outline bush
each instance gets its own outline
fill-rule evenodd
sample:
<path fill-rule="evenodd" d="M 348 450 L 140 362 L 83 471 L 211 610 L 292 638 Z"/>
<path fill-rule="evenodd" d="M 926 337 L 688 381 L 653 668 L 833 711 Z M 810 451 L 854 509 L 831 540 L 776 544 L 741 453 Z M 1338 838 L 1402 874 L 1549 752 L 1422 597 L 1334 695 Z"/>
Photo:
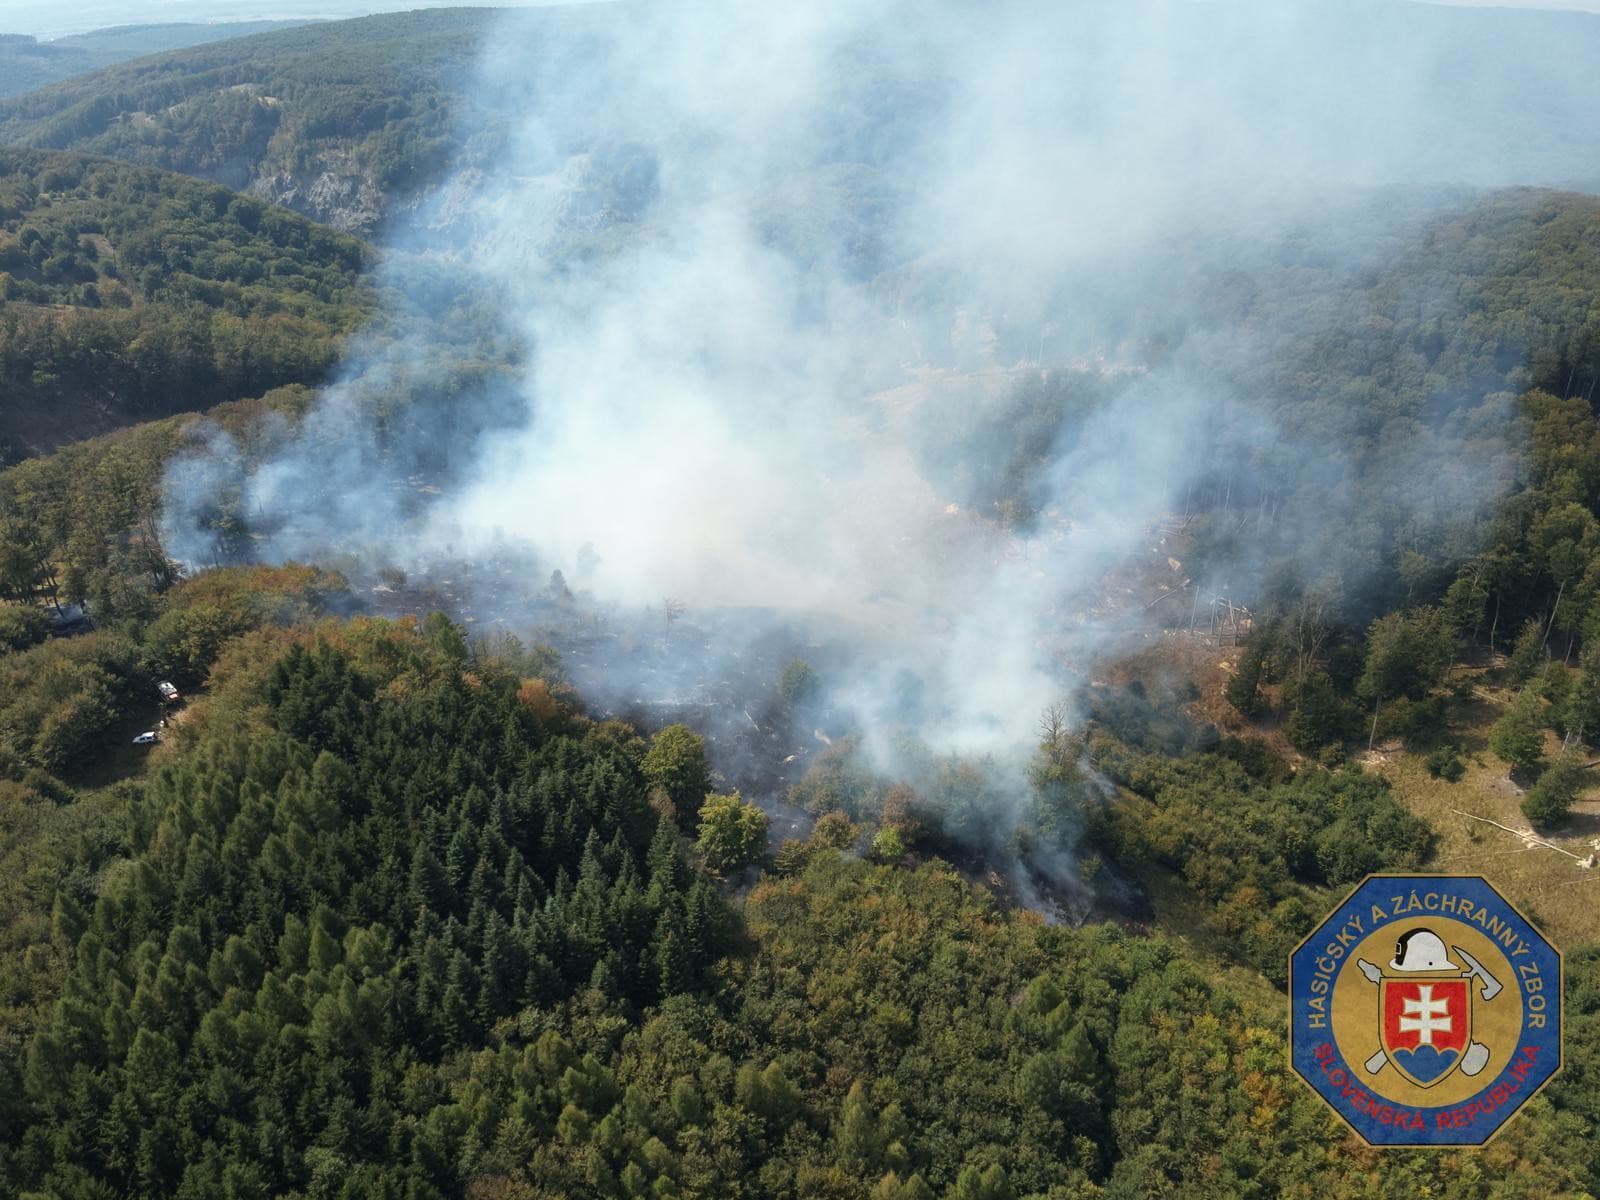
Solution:
<path fill-rule="evenodd" d="M 1421 700 L 1401 696 L 1381 706 L 1376 726 L 1376 737 L 1380 740 L 1392 737 L 1400 737 L 1409 748 L 1416 749 L 1441 743 L 1449 734 L 1444 699 L 1437 697 Z"/>
<path fill-rule="evenodd" d="M 1455 748 L 1451 746 L 1440 746 L 1430 752 L 1425 760 L 1426 769 L 1431 777 L 1443 779 L 1451 783 L 1457 782 L 1464 776 L 1465 766 Z"/>
<path fill-rule="evenodd" d="M 1523 691 L 1497 722 L 1489 744 L 1495 754 L 1514 768 L 1529 769 L 1542 759 L 1544 740 L 1543 702 L 1536 691 L 1530 689 Z"/>
<path fill-rule="evenodd" d="M 50 634 L 51 622 L 47 613 L 37 605 L 2 602 L 0 606 L 0 647 L 10 650 L 23 650 L 42 643 Z"/>
<path fill-rule="evenodd" d="M 1551 765 L 1527 793 L 1521 804 L 1522 813 L 1536 829 L 1544 829 L 1565 819 L 1586 780 L 1586 771 L 1579 756 L 1569 753 L 1564 754 Z"/>

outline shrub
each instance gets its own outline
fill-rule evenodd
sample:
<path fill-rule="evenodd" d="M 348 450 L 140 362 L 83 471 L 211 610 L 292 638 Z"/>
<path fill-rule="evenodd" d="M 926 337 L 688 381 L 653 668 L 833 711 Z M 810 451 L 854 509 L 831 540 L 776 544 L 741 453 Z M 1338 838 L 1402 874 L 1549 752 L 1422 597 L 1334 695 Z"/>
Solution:
<path fill-rule="evenodd" d="M 11 650 L 23 650 L 42 643 L 50 634 L 51 622 L 47 613 L 36 605 L 5 602 L 0 602 L 0 648 Z"/>
<path fill-rule="evenodd" d="M 1528 791 L 1521 804 L 1523 814 L 1537 830 L 1546 828 L 1559 822 L 1567 816 L 1586 779 L 1586 771 L 1579 756 L 1568 752 L 1557 759 Z"/>
<path fill-rule="evenodd" d="M 1464 776 L 1465 766 L 1454 746 L 1439 746 L 1429 753 L 1425 760 L 1426 769 L 1431 777 L 1443 779 L 1451 783 L 1457 782 Z"/>

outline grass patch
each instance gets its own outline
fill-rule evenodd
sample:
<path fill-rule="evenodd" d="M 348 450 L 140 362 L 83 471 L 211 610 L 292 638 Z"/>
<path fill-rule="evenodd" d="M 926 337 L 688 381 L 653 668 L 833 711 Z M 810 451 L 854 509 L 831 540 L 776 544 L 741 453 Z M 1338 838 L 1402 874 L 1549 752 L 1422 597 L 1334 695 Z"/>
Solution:
<path fill-rule="evenodd" d="M 1530 830 L 1520 810 L 1524 790 L 1510 780 L 1508 766 L 1483 747 L 1507 696 L 1481 691 L 1452 714 L 1466 772 L 1457 784 L 1429 776 L 1424 754 L 1391 749 L 1373 757 L 1367 768 L 1388 777 L 1399 800 L 1436 829 L 1440 842 L 1429 868 L 1442 873 L 1481 875 L 1532 918 L 1563 949 L 1600 940 L 1600 869 L 1585 869 L 1572 858 L 1547 848 L 1528 845 L 1512 834 L 1459 814 L 1472 813 L 1518 830 Z M 1600 837 L 1600 771 L 1596 771 L 1593 787 L 1578 799 L 1568 819 L 1541 838 L 1582 858 L 1594 853 Z M 1547 734 L 1547 752 L 1551 757 L 1559 748 L 1558 739 Z"/>

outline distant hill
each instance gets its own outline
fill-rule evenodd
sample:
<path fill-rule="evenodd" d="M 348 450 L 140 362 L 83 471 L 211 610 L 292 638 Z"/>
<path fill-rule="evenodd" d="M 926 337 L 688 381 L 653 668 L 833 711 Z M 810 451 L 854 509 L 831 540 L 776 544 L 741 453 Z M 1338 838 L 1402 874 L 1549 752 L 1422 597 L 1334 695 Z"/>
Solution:
<path fill-rule="evenodd" d="M 187 47 L 303 25 L 303 20 L 122 25 L 43 42 L 29 35 L 0 33 L 0 97 L 22 94 L 68 78 L 131 59 Z"/>
<path fill-rule="evenodd" d="M 604 78 L 628 65 L 604 60 L 609 33 L 640 17 L 635 5 L 616 3 L 541 7 L 508 13 L 486 8 L 430 9 L 322 23 L 196 46 L 109 67 L 0 102 L 0 141 L 92 153 L 190 174 L 260 196 L 366 237 L 450 175 L 463 182 L 446 201 L 457 214 L 481 169 L 503 160 L 506 136 L 519 120 L 583 80 L 594 93 L 588 112 L 559 114 L 560 127 L 577 138 L 563 152 L 648 158 L 649 147 L 608 145 Z M 1148 23 L 1187 48 L 1194 93 L 1224 113 L 1250 119 L 1259 136 L 1245 151 L 1256 168 L 1284 162 L 1287 173 L 1384 182 L 1424 181 L 1494 186 L 1516 183 L 1588 188 L 1600 181 L 1600 53 L 1600 17 L 1575 13 L 1469 9 L 1379 0 L 1294 5 L 1292 50 L 1240 67 L 1234 56 L 1273 11 L 1256 0 L 1196 7 L 1167 0 L 1130 0 L 1124 5 L 1083 6 L 1083 36 L 1059 47 L 1060 73 L 1096 86 L 1096 31 L 1123 35 Z M 885 156 L 914 143 L 925 121 L 937 120 L 943 82 L 863 47 L 843 59 L 833 80 L 841 123 L 814 161 L 796 168 L 886 167 Z M 475 88 L 485 38 L 514 41 L 527 70 L 490 94 Z M 1132 93 L 1111 108 L 1135 106 Z"/>
<path fill-rule="evenodd" d="M 347 231 L 371 233 L 381 221 L 391 199 L 431 180 L 450 156 L 460 93 L 454 87 L 474 66 L 482 36 L 495 14 L 491 9 L 422 10 L 313 25 L 199 46 L 122 64 L 0 103 L 0 142 L 76 150 L 182 172 L 251 192 Z"/>
<path fill-rule="evenodd" d="M 361 275 L 369 251 L 360 241 L 253 198 L 175 174 L 66 153 L 0 149 L 0 445 L 8 459 L 34 453 L 136 421 L 202 408 L 284 384 L 318 382 L 337 359 L 341 337 L 365 318 L 373 302 Z"/>
<path fill-rule="evenodd" d="M 450 7 L 435 0 L 77 0 L 69 7 L 56 0 L 5 0 L 0 24 L 6 31 L 29 34 L 50 40 L 99 32 L 105 28 L 129 25 L 172 24 L 239 25 L 281 21 L 297 23 L 359 17 L 377 13 L 409 10 L 424 7 Z M 541 2 L 537 0 L 506 0 L 512 4 Z"/>

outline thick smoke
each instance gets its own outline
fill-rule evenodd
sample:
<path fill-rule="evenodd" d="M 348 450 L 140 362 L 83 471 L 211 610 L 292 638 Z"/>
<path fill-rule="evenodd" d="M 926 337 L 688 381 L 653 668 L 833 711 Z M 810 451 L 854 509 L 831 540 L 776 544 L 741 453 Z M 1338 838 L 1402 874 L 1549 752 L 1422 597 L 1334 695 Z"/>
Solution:
<path fill-rule="evenodd" d="M 1300 458 L 1336 492 L 1353 467 L 1324 445 L 1294 445 L 1205 356 L 1243 362 L 1267 350 L 1210 308 L 1209 267 L 1264 258 L 1293 225 L 1354 202 L 1318 253 L 1354 272 L 1385 245 L 1362 221 L 1390 202 L 1349 201 L 1353 189 L 1526 179 L 1525 147 L 1513 131 L 1461 122 L 1455 97 L 1495 83 L 1440 81 L 1453 64 L 1390 5 L 1328 7 L 1218 3 L 922 5 L 825 1 L 803 5 L 671 4 L 508 14 L 471 84 L 469 160 L 392 240 L 384 281 L 397 313 L 355 349 L 342 377 L 274 454 L 248 471 L 215 439 L 175 464 L 169 479 L 168 549 L 196 566 L 230 556 L 308 557 L 427 572 L 440 563 L 514 561 L 529 594 L 556 568 L 609 612 L 642 611 L 673 597 L 695 613 L 740 610 L 723 643 L 648 678 L 653 697 L 691 694 L 785 621 L 815 646 L 835 714 L 849 714 L 888 773 L 903 769 L 908 729 L 921 752 L 991 757 L 996 788 L 1017 790 L 1041 712 L 1126 643 L 1145 597 L 1107 618 L 1107 574 L 1166 559 L 1158 526 L 1190 492 L 1246 470 L 1252 455 Z M 441 374 L 414 330 L 426 320 L 445 344 L 483 337 L 522 348 L 497 366 Z M 647 687 L 644 662 L 613 655 L 596 687 L 620 707 Z M 1457 508 L 1482 508 L 1501 484 L 1488 472 L 1458 481 Z M 1423 482 L 1402 454 L 1394 464 L 1398 505 L 1420 502 Z M 215 516 L 227 507 L 251 530 L 229 542 Z M 1209 458 L 1225 442 L 1239 464 Z"/>

